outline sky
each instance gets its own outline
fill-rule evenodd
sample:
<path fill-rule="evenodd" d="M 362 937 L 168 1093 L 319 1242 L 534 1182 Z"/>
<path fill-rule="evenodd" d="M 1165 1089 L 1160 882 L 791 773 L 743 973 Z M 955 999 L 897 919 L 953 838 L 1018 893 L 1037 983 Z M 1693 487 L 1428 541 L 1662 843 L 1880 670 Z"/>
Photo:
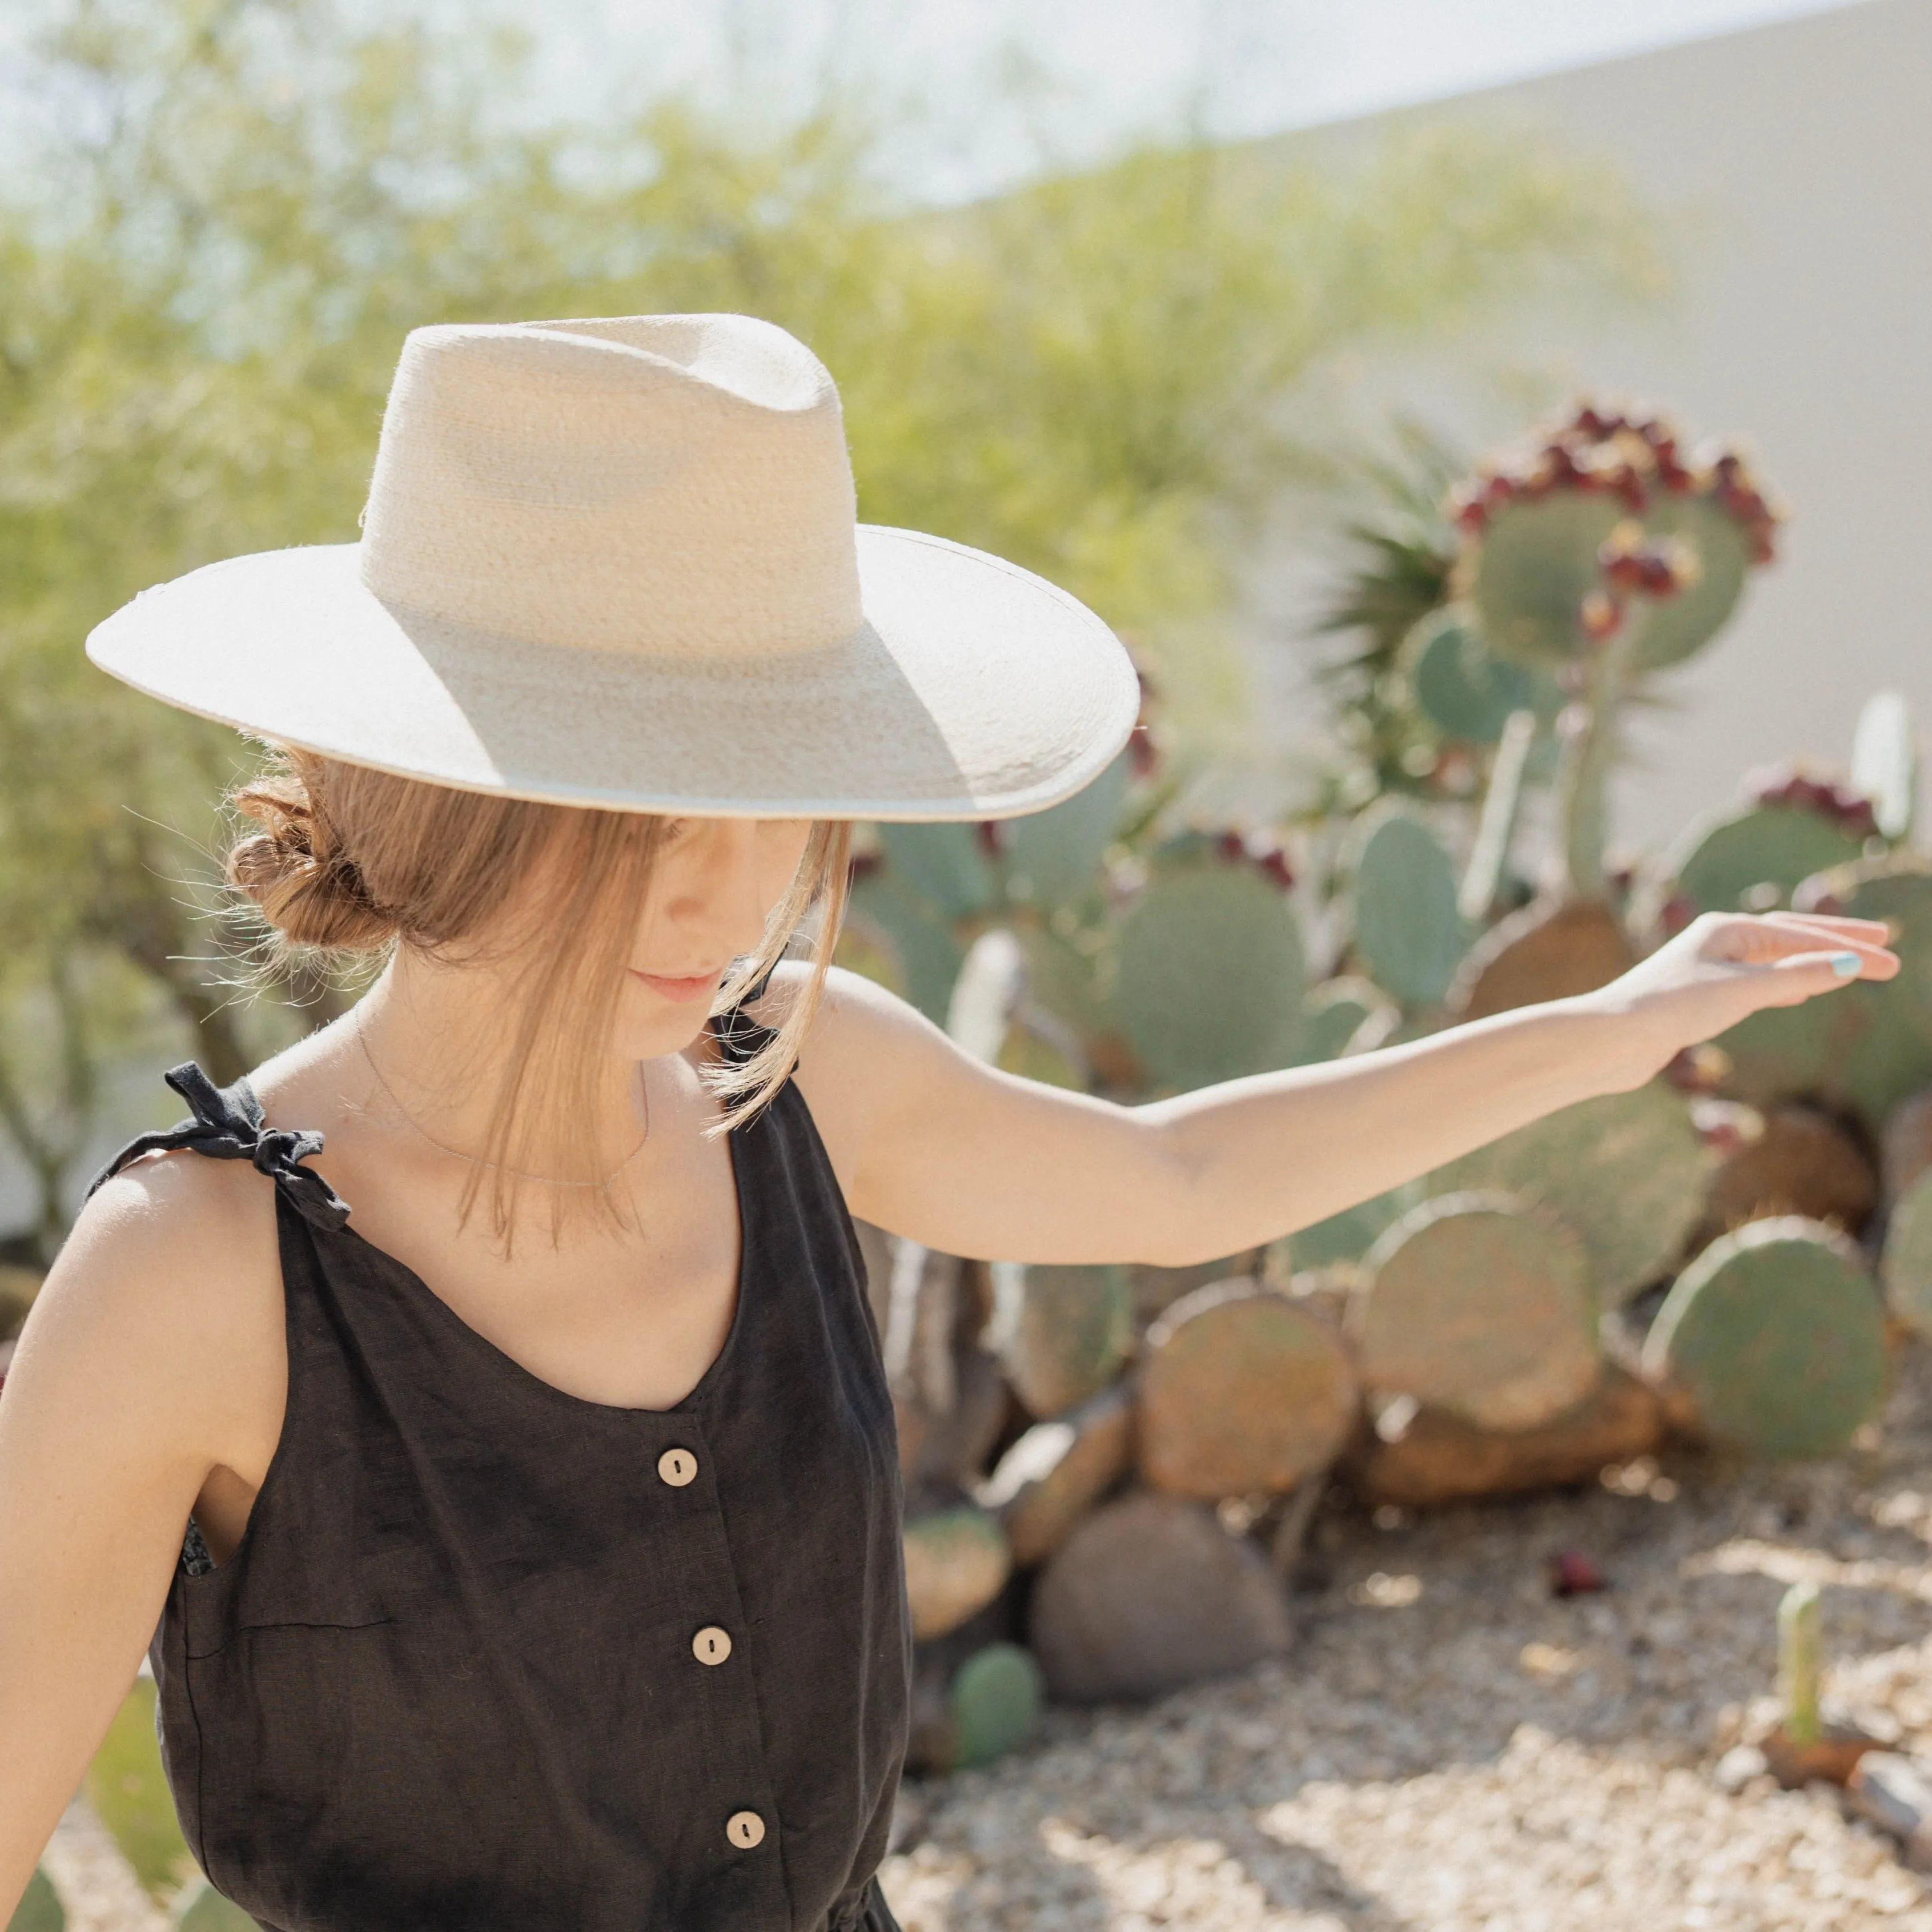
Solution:
<path fill-rule="evenodd" d="M 613 88 L 689 83 L 773 103 L 804 95 L 827 69 L 872 82 L 880 97 L 922 107 L 920 135 L 905 151 L 918 197 L 947 201 L 985 192 L 1029 171 L 1040 158 L 1078 160 L 1148 129 L 1187 126 L 1230 136 L 1272 134 L 1816 11 L 1849 0 L 486 0 L 536 34 L 555 98 L 581 101 Z"/>

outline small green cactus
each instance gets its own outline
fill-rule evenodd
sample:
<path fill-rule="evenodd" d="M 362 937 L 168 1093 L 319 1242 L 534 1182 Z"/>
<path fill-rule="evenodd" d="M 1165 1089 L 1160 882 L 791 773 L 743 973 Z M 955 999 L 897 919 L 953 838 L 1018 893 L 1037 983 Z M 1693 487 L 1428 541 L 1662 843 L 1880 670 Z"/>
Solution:
<path fill-rule="evenodd" d="M 1000 1361 L 1013 1392 L 1030 1414 L 1043 1418 L 1056 1416 L 1087 1400 L 1114 1379 L 1126 1358 L 1133 1339 L 1134 1303 L 1126 1270 L 1115 1266 L 998 1264 L 994 1268 L 994 1312 L 987 1340 Z"/>
<path fill-rule="evenodd" d="M 1604 1308 L 1619 1304 L 1670 1272 L 1702 1215 L 1707 1172 L 1706 1153 L 1684 1099 L 1664 1082 L 1655 1082 L 1632 1091 L 1600 1096 L 1558 1112 L 1449 1164 L 1429 1178 L 1432 1193 L 1486 1190 L 1521 1197 L 1547 1208 L 1582 1239 L 1596 1295 Z"/>
<path fill-rule="evenodd" d="M 1125 919 L 1118 939 L 1112 1007 L 1120 1028 L 1155 1085 L 1180 1092 L 1294 1063 L 1300 1052 L 1304 971 L 1300 930 L 1285 894 L 1259 868 L 1208 854 L 1158 868 Z"/>
<path fill-rule="evenodd" d="M 1044 1684 L 1040 1669 L 1029 1652 L 1014 1643 L 1000 1642 L 979 1650 L 962 1665 L 952 1681 L 950 1698 L 954 1739 L 953 1768 L 966 1769 L 989 1765 L 1024 1744 L 1037 1725 L 1044 1702 Z"/>
<path fill-rule="evenodd" d="M 1004 857 L 1008 896 L 1018 902 L 1048 909 L 1076 902 L 1097 890 L 1103 856 L 1115 837 L 1132 775 L 1130 755 L 1124 752 L 1106 771 L 1078 794 L 1046 811 L 1004 821 L 996 828 L 995 838 Z"/>
<path fill-rule="evenodd" d="M 890 959 L 892 988 L 937 1024 L 944 1025 L 952 987 L 966 952 L 952 928 L 891 872 L 882 871 L 860 878 L 851 892 L 848 922 L 876 940 Z"/>
<path fill-rule="evenodd" d="M 1783 1707 L 1782 1727 L 1785 1739 L 1801 1747 L 1819 1743 L 1824 1735 L 1820 1711 L 1822 1642 L 1820 1595 L 1816 1583 L 1802 1580 L 1790 1586 L 1780 1600 L 1778 1612 L 1780 1700 Z"/>
<path fill-rule="evenodd" d="M 1428 826 L 1400 806 L 1390 804 L 1367 814 L 1352 835 L 1352 894 L 1355 951 L 1375 982 L 1408 1005 L 1430 1008 L 1442 1002 L 1467 947 L 1470 934 L 1458 909 L 1458 880 L 1450 856 Z"/>
<path fill-rule="evenodd" d="M 1520 664 L 1492 656 L 1464 608 L 1451 605 L 1432 613 L 1419 623 L 1405 644 L 1401 661 L 1418 706 L 1445 739 L 1488 746 L 1498 742 L 1509 717 L 1516 710 L 1535 709 L 1544 696 L 1538 677 Z"/>
<path fill-rule="evenodd" d="M 1918 1176 L 1892 1207 L 1888 1222 L 1880 1269 L 1888 1305 L 1894 1316 L 1919 1336 L 1932 1336 L 1932 1171 Z"/>
<path fill-rule="evenodd" d="M 1467 1192 L 1429 1201 L 1390 1228 L 1368 1258 L 1369 1279 L 1351 1299 L 1348 1322 L 1366 1389 L 1372 1394 L 1409 1396 L 1484 1429 L 1510 1432 L 1543 1426 L 1574 1409 L 1592 1392 L 1602 1372 L 1596 1310 L 1581 1242 L 1558 1223 L 1508 1195 Z"/>
<path fill-rule="evenodd" d="M 1676 1280 L 1643 1343 L 1642 1365 L 1648 1379 L 1676 1389 L 1713 1440 L 1770 1457 L 1816 1459 L 1839 1452 L 1876 1412 L 1886 1382 L 1886 1353 L 1881 1300 L 1855 1249 L 1828 1226 L 1794 1216 L 1754 1221 L 1712 1244 Z"/>
<path fill-rule="evenodd" d="M 64 1932 L 68 1920 L 61 1899 L 44 1870 L 37 1868 L 30 1876 L 18 1904 L 8 1924 L 5 1932 Z"/>

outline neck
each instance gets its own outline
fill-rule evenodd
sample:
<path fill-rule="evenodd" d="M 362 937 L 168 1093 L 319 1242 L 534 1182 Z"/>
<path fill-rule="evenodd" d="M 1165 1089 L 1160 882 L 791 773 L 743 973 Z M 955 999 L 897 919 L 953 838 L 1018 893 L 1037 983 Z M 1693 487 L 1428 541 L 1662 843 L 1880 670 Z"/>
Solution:
<path fill-rule="evenodd" d="M 417 1132 L 452 1156 L 472 1162 L 488 1159 L 490 1123 L 516 1045 L 505 1016 L 514 1011 L 518 993 L 509 975 L 482 965 L 450 964 L 399 951 L 355 1010 L 353 1017 L 373 1074 L 368 1109 L 382 1124 Z M 612 1055 L 601 1070 L 591 1098 L 599 1167 L 593 1175 L 566 1173 L 566 1153 L 558 1148 L 530 1147 L 510 1157 L 512 1164 L 538 1176 L 590 1180 L 614 1171 L 636 1151 L 648 1126 L 640 1065 Z"/>

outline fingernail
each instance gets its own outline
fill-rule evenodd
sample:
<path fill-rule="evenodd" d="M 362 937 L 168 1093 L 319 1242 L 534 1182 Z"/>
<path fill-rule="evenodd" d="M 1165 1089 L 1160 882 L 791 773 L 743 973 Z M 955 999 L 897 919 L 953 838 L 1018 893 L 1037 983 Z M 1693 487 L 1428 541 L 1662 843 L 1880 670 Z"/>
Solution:
<path fill-rule="evenodd" d="M 1856 952 L 1843 952 L 1831 956 L 1830 962 L 1836 974 L 1840 977 L 1850 977 L 1858 974 L 1862 963 L 1860 957 Z"/>

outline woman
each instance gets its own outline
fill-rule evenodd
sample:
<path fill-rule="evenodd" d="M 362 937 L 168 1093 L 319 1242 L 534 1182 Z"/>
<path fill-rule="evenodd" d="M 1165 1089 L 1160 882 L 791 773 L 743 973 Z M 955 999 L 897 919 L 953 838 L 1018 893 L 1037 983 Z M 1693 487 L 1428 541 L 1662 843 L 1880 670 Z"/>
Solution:
<path fill-rule="evenodd" d="M 737 316 L 422 330 L 409 338 L 386 416 L 361 544 L 235 560 L 148 593 L 89 640 L 97 662 L 138 686 L 286 748 L 236 802 L 258 828 L 233 850 L 230 874 L 290 944 L 388 958 L 356 1009 L 224 1094 L 178 1070 L 192 1120 L 135 1143 L 104 1176 L 34 1309 L 0 1406 L 0 1906 L 15 1900 L 152 1636 L 169 1774 L 191 1846 L 218 1887 L 282 1932 L 891 1927 L 875 1882 L 903 1744 L 907 1664 L 891 1413 L 845 1210 L 943 1251 L 1038 1261 L 1189 1263 L 1276 1238 L 1572 1101 L 1634 1084 L 1750 1012 L 1897 970 L 1875 926 L 1788 915 L 1703 920 L 1610 988 L 1340 1064 L 1253 1078 L 1134 1110 L 1030 1084 L 972 1062 L 890 994 L 826 967 L 853 819 L 998 817 L 1048 805 L 1102 770 L 1132 728 L 1135 680 L 1113 638 L 1072 599 L 998 561 L 915 534 L 857 527 L 835 390 L 821 366 L 782 331 Z M 810 963 L 776 963 L 808 914 L 818 922 Z"/>

